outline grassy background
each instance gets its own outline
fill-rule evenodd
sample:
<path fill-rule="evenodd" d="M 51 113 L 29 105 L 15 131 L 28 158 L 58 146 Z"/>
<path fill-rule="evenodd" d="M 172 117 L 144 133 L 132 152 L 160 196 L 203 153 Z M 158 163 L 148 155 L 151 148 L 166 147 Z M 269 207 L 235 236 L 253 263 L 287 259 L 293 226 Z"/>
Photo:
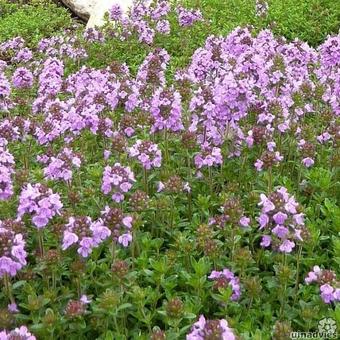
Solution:
<path fill-rule="evenodd" d="M 0 0 L 0 42 L 4 41 L 13 37 L 20 36 L 24 38 L 30 46 L 34 46 L 40 39 L 54 35 L 66 28 L 72 24 L 72 20 L 70 12 L 65 8 L 58 5 L 52 1 L 48 0 L 34 0 L 26 1 L 22 0 L 16 1 L 4 0 Z"/>

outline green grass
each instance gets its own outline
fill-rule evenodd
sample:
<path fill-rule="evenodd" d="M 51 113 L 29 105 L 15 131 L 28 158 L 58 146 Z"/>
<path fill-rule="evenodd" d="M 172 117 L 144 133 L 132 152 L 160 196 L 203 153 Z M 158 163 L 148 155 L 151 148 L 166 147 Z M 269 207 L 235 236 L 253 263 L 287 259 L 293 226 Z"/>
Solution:
<path fill-rule="evenodd" d="M 2 42 L 13 37 L 20 36 L 24 38 L 30 46 L 34 45 L 42 38 L 54 35 L 71 25 L 72 21 L 70 13 L 67 9 L 56 5 L 51 1 L 30 1 L 30 6 L 19 2 L 14 3 L 7 0 L 0 0 L 0 42 Z"/>

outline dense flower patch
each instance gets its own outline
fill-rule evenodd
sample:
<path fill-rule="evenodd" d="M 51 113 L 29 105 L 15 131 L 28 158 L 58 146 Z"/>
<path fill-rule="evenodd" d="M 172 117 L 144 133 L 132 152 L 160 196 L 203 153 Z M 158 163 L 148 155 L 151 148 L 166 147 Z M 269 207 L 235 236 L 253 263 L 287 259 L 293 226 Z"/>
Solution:
<path fill-rule="evenodd" d="M 41 40 L 36 49 L 29 49 L 21 37 L 0 44 L 0 169 L 0 275 L 4 287 L 0 296 L 0 339 L 98 338 L 103 339 L 283 339 L 293 330 L 309 331 L 315 329 L 321 316 L 339 320 L 340 283 L 336 275 L 339 265 L 339 208 L 336 201 L 339 184 L 336 177 L 339 160 L 340 36 L 330 36 L 317 50 L 298 40 L 289 42 L 266 29 L 257 33 L 251 27 L 237 28 L 225 37 L 210 36 L 204 45 L 196 50 L 185 69 L 168 69 L 172 51 L 158 47 L 157 41 L 172 33 L 169 15 L 175 15 L 182 29 L 188 29 L 198 21 L 206 20 L 198 9 L 173 8 L 168 1 L 157 1 L 150 7 L 137 3 L 127 19 L 116 5 L 109 13 L 110 20 L 101 31 L 92 29 L 80 35 L 70 32 Z M 145 60 L 134 69 L 115 60 L 101 69 L 88 66 L 88 51 L 93 44 L 103 45 L 108 38 L 128 42 L 134 37 L 148 50 Z M 259 16 L 266 16 L 267 3 L 258 1 L 256 7 Z"/>

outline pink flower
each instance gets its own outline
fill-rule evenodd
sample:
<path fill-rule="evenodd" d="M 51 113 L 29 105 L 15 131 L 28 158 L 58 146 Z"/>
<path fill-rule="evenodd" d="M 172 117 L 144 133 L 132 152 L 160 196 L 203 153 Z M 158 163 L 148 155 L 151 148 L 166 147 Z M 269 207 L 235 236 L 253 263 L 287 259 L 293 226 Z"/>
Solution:
<path fill-rule="evenodd" d="M 281 244 L 279 248 L 281 252 L 290 253 L 293 249 L 295 247 L 295 243 L 287 239 L 288 240 L 286 240 Z"/>
<path fill-rule="evenodd" d="M 269 218 L 267 214 L 261 214 L 258 219 L 258 220 L 260 224 L 260 229 L 261 229 L 267 226 L 269 222 Z"/>
<path fill-rule="evenodd" d="M 132 228 L 132 224 L 133 218 L 131 216 L 127 216 L 125 217 L 124 217 L 122 221 L 125 226 L 130 229 Z"/>
<path fill-rule="evenodd" d="M 282 225 L 284 224 L 288 216 L 287 215 L 287 214 L 280 212 L 276 213 L 273 217 L 273 218 L 275 222 L 276 223 Z"/>
<path fill-rule="evenodd" d="M 250 223 L 250 218 L 249 218 L 245 216 L 241 217 L 241 218 L 239 222 L 242 227 L 249 227 Z"/>
<path fill-rule="evenodd" d="M 302 161 L 303 165 L 307 167 L 307 168 L 311 167 L 314 163 L 314 160 L 312 158 L 308 157 L 306 159 L 305 157 Z"/>
<path fill-rule="evenodd" d="M 267 235 L 264 235 L 262 238 L 261 244 L 260 242 L 261 247 L 265 247 L 265 248 L 270 246 L 271 244 L 271 237 Z"/>
<path fill-rule="evenodd" d="M 321 294 L 320 294 L 323 301 L 327 304 L 331 303 L 332 302 L 334 298 L 333 294 L 334 292 L 334 288 L 328 284 L 323 284 L 325 285 L 320 286 L 320 290 Z"/>
<path fill-rule="evenodd" d="M 157 192 L 160 192 L 164 190 L 165 186 L 163 182 L 159 181 L 158 183 Z"/>
<path fill-rule="evenodd" d="M 84 303 L 84 304 L 88 304 L 91 303 L 92 299 L 91 301 L 86 295 L 82 295 L 80 299 L 80 301 Z"/>
<path fill-rule="evenodd" d="M 129 233 L 125 234 L 124 234 L 120 236 L 119 235 L 118 242 L 121 244 L 125 247 L 128 247 L 129 244 L 132 240 L 132 235 Z"/>
<path fill-rule="evenodd" d="M 19 310 L 17 304 L 14 302 L 10 304 L 8 304 L 8 311 L 11 313 L 19 313 Z"/>

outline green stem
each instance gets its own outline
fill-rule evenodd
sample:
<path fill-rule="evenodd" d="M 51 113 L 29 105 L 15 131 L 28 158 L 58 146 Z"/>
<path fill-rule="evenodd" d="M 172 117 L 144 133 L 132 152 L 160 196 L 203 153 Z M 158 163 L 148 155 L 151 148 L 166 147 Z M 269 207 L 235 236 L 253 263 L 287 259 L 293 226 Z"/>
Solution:
<path fill-rule="evenodd" d="M 53 269 L 52 272 L 52 287 L 54 291 L 56 288 L 56 276 L 55 269 Z"/>
<path fill-rule="evenodd" d="M 79 275 L 76 279 L 77 291 L 79 299 L 81 296 L 81 287 L 80 282 L 80 278 Z"/>
<path fill-rule="evenodd" d="M 232 244 L 231 251 L 231 261 L 235 260 L 234 259 L 235 245 L 235 231 L 233 227 L 233 226 L 230 227 L 232 228 L 231 239 Z"/>
<path fill-rule="evenodd" d="M 285 280 L 283 286 L 281 302 L 280 313 L 280 319 L 282 319 L 284 312 L 285 306 L 286 294 L 287 284 L 287 280 Z M 286 262 L 286 253 L 284 253 L 283 256 L 283 267 L 285 270 Z"/>
<path fill-rule="evenodd" d="M 210 166 L 208 167 L 209 173 L 209 179 L 210 193 L 213 194 L 213 182 L 212 171 L 212 167 Z"/>
<path fill-rule="evenodd" d="M 249 303 L 247 310 L 249 312 L 252 306 L 253 301 L 253 297 L 251 297 Z"/>
<path fill-rule="evenodd" d="M 4 281 L 5 291 L 7 296 L 12 304 L 16 303 L 15 302 L 15 300 L 13 296 L 12 290 L 12 286 L 8 274 L 5 274 L 3 277 Z"/>
<path fill-rule="evenodd" d="M 273 184 L 272 171 L 272 167 L 269 167 L 268 172 L 268 194 L 270 194 L 272 192 L 273 188 Z"/>
<path fill-rule="evenodd" d="M 299 247 L 297 261 L 296 274 L 296 278 L 294 294 L 294 305 L 295 303 L 297 298 L 298 292 L 299 279 L 300 263 L 302 252 L 302 246 L 300 243 Z"/>
<path fill-rule="evenodd" d="M 39 247 L 40 257 L 44 257 L 44 246 L 43 233 L 43 229 L 38 229 L 38 241 Z"/>
<path fill-rule="evenodd" d="M 148 189 L 148 182 L 147 173 L 147 169 L 145 168 L 143 168 L 143 176 L 144 190 L 147 195 L 149 194 Z"/>
<path fill-rule="evenodd" d="M 187 154 L 187 158 L 188 176 L 188 180 L 189 184 L 191 184 L 192 174 L 191 165 L 191 161 L 190 156 L 188 151 Z M 192 197 L 191 192 L 188 192 L 188 209 L 189 221 L 192 221 Z"/>

